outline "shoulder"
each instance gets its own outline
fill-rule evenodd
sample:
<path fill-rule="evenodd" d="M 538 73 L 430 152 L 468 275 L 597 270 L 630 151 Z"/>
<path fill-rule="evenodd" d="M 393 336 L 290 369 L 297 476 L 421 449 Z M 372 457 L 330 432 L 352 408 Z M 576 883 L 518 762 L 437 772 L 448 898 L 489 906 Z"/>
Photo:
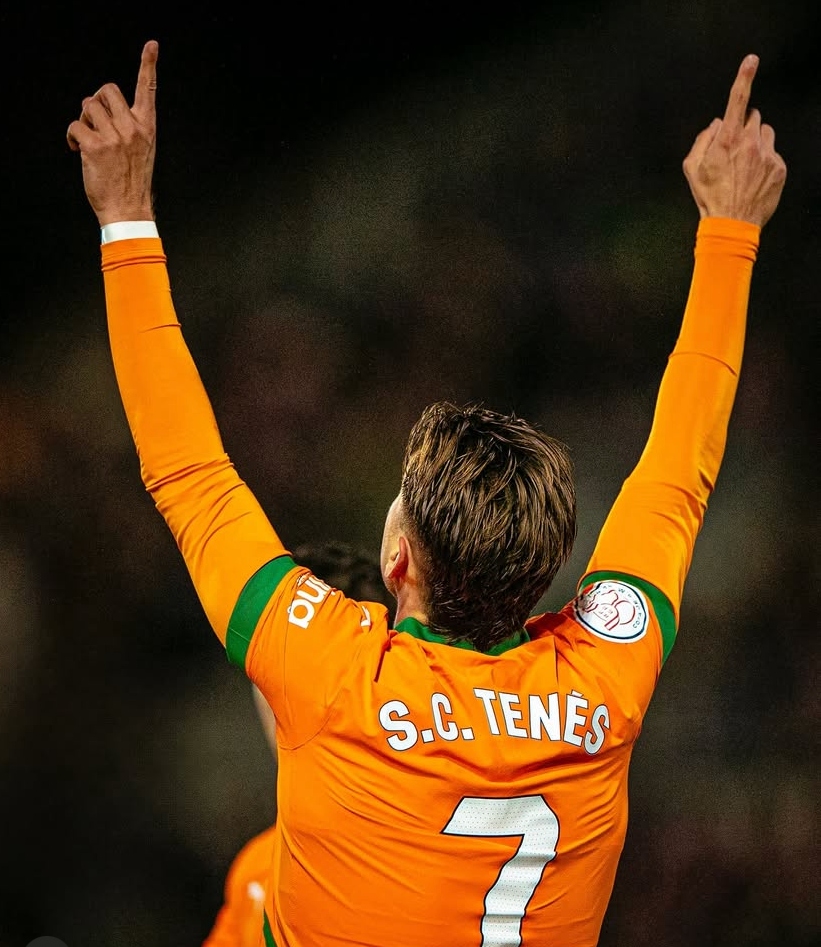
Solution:
<path fill-rule="evenodd" d="M 290 632 L 309 632 L 345 629 L 354 632 L 387 623 L 387 609 L 382 604 L 356 601 L 322 580 L 304 566 L 298 565 L 289 555 L 282 555 L 263 566 L 246 584 L 234 609 L 229 625 L 226 646 L 230 662 L 247 669 L 250 655 L 261 637 L 283 637 Z"/>
<path fill-rule="evenodd" d="M 613 573 L 597 573 L 584 578 L 579 586 L 577 595 L 558 612 L 536 616 L 527 623 L 527 630 L 532 640 L 550 637 L 554 640 L 558 651 L 572 651 L 601 666 L 613 666 L 622 676 L 631 665 L 641 679 L 656 678 L 672 644 L 674 633 L 671 607 L 662 594 L 647 583 L 629 576 Z"/>

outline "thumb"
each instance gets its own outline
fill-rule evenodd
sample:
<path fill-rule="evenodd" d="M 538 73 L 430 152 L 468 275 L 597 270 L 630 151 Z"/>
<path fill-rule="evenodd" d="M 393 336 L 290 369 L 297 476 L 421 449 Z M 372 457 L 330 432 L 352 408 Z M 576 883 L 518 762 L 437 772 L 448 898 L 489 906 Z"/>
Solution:
<path fill-rule="evenodd" d="M 715 117 L 708 127 L 698 134 L 695 140 L 688 156 L 689 160 L 697 165 L 699 163 L 717 135 L 722 125 L 722 120 Z"/>

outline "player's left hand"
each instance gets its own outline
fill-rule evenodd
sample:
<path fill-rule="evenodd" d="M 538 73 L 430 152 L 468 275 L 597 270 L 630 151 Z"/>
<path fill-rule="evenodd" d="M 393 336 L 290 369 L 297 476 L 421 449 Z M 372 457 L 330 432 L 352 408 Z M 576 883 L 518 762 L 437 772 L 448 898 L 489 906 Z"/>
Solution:
<path fill-rule="evenodd" d="M 83 100 L 80 117 L 69 125 L 67 135 L 68 146 L 81 154 L 85 192 L 101 226 L 116 221 L 153 219 L 152 184 L 156 142 L 156 67 L 158 56 L 158 43 L 152 40 L 143 47 L 133 106 L 129 107 L 120 89 L 113 83 L 105 84 L 92 96 Z"/>

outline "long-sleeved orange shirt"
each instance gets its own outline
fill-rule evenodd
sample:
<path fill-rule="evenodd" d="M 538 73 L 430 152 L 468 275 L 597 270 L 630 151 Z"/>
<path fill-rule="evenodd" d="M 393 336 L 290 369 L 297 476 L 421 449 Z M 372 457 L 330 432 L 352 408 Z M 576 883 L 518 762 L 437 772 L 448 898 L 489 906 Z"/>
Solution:
<path fill-rule="evenodd" d="M 384 607 L 352 601 L 294 562 L 223 450 L 213 415 L 176 320 L 160 240 L 125 240 L 102 247 L 112 351 L 120 390 L 140 457 L 143 480 L 177 540 L 208 618 L 234 662 L 244 667 L 275 710 L 278 740 L 278 828 L 261 942 L 282 947 L 469 945 L 596 945 L 626 831 L 628 763 L 664 659 L 674 641 L 682 592 L 706 506 L 719 470 L 741 362 L 749 288 L 760 229 L 744 222 L 707 218 L 698 227 L 693 278 L 680 334 L 664 374 L 647 447 L 609 514 L 574 598 L 561 612 L 533 617 L 519 636 L 488 654 L 448 645 L 410 618 L 390 629 Z"/>

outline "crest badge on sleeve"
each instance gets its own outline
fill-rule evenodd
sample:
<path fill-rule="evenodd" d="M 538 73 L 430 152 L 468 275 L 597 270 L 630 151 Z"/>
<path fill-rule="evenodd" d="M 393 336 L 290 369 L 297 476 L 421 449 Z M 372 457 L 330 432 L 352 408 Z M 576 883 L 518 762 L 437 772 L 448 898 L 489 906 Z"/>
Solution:
<path fill-rule="evenodd" d="M 639 590 L 622 582 L 611 580 L 603 580 L 595 583 L 576 598 L 573 606 L 576 619 L 588 630 L 600 638 L 615 642 L 633 642 L 645 636 L 648 623 L 648 610 L 645 598 Z"/>

